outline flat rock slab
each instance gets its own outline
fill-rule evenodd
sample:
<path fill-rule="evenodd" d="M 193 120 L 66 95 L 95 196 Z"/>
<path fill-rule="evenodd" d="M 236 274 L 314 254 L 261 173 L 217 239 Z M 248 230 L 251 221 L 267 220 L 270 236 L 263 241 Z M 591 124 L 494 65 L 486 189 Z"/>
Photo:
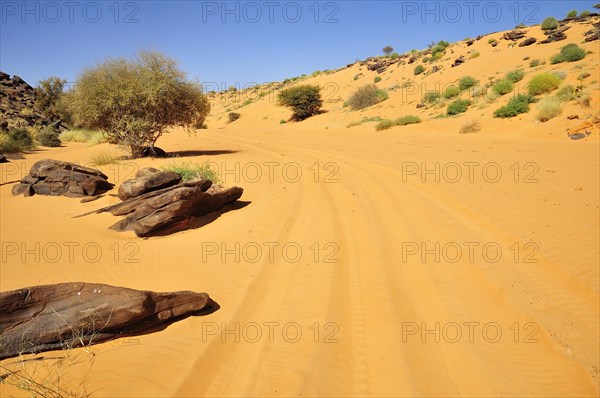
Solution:
<path fill-rule="evenodd" d="M 31 196 L 38 194 L 42 195 L 75 197 L 94 196 L 100 194 L 112 189 L 113 185 L 108 182 L 108 177 L 100 171 L 92 168 L 85 167 L 72 163 L 49 159 L 37 161 L 31 168 L 28 175 L 23 178 L 20 182 L 13 186 L 12 191 L 13 197 L 18 195 Z"/>
<path fill-rule="evenodd" d="M 198 293 L 187 291 L 164 293 L 137 290 L 101 284 L 77 282 L 31 287 L 0 293 L 0 360 L 20 355 L 101 343 L 122 337 L 148 333 L 188 316 L 214 310 L 217 306 L 206 293 Z"/>
<path fill-rule="evenodd" d="M 161 171 L 153 168 L 145 168 L 138 171 L 135 178 L 127 180 L 119 187 L 118 196 L 121 200 L 127 200 L 141 195 L 145 193 L 176 185 L 182 181 L 182 177 L 179 173 Z"/>

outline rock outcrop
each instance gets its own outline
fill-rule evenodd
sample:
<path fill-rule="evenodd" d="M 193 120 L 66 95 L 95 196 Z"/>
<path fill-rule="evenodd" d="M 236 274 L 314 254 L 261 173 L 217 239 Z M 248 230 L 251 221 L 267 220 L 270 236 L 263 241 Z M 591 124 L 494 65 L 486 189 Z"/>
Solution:
<path fill-rule="evenodd" d="M 182 176 L 177 173 L 160 171 L 160 170 L 153 168 L 145 168 L 138 171 L 133 179 L 126 180 L 119 188 L 118 193 L 118 197 L 122 200 L 127 200 L 141 195 L 145 193 L 176 185 L 182 181 Z"/>
<path fill-rule="evenodd" d="M 57 116 L 49 117 L 45 116 L 41 111 L 35 108 L 35 89 L 16 74 L 11 79 L 10 75 L 0 71 L 0 130 L 10 130 L 15 128 L 30 127 L 35 127 L 42 128 L 48 126 L 53 126 L 56 130 L 61 131 L 67 129 Z"/>
<path fill-rule="evenodd" d="M 108 177 L 98 170 L 82 166 L 72 163 L 48 159 L 37 161 L 31 168 L 28 175 L 23 178 L 20 182 L 13 186 L 12 193 L 15 196 L 22 194 L 25 196 L 32 196 L 35 194 L 55 196 L 81 197 L 86 196 L 94 196 L 112 189 L 113 185 L 108 182 Z"/>
<path fill-rule="evenodd" d="M 147 333 L 188 316 L 214 310 L 217 306 L 206 293 L 196 293 L 189 291 L 166 293 L 158 293 L 150 291 L 142 291 L 108 285 L 77 282 L 29 287 L 0 293 L 0 360 L 20 355 L 97 344 L 122 337 Z"/>

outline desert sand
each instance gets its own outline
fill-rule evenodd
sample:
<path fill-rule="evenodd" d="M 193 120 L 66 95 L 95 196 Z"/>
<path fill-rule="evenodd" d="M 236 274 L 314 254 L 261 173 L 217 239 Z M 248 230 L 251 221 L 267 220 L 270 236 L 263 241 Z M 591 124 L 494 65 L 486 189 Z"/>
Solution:
<path fill-rule="evenodd" d="M 11 182 L 20 179 L 38 159 L 50 158 L 88 164 L 93 153 L 117 147 L 69 143 L 58 149 L 43 148 L 0 166 L 1 230 L 3 247 L 0 288 L 4 291 L 32 285 L 76 281 L 102 283 L 154 291 L 190 290 L 208 293 L 221 307 L 211 315 L 187 318 L 160 332 L 91 347 L 93 365 L 84 350 L 74 350 L 86 360 L 67 369 L 71 378 L 85 378 L 86 389 L 97 396 L 598 396 L 600 376 L 599 351 L 599 128 L 587 122 L 581 107 L 571 101 L 560 116 L 545 123 L 535 121 L 536 103 L 530 112 L 505 121 L 491 117 L 505 98 L 454 118 L 430 119 L 445 109 L 414 109 L 422 94 L 405 97 L 403 90 L 391 92 L 389 99 L 364 111 L 350 112 L 342 103 L 357 86 L 371 82 L 377 74 L 355 65 L 336 73 L 308 78 L 306 83 L 331 84 L 333 94 L 324 106 L 328 112 L 299 123 L 278 124 L 291 115 L 268 96 L 237 110 L 242 117 L 227 125 L 227 110 L 236 99 L 215 96 L 207 129 L 190 136 L 176 128 L 156 143 L 168 152 L 180 152 L 180 160 L 217 166 L 225 186 L 243 186 L 245 206 L 204 220 L 201 227 L 169 236 L 144 239 L 107 229 L 118 219 L 110 214 L 72 217 L 119 201 L 110 195 L 89 203 L 65 197 L 11 197 Z M 443 61 L 440 73 L 414 77 L 411 65 L 391 68 L 381 75 L 383 88 L 411 80 L 429 85 L 447 84 L 469 74 L 482 81 L 519 67 L 527 71 L 522 87 L 534 73 L 525 57 L 547 59 L 568 42 L 577 42 L 587 27 L 574 25 L 566 42 L 510 48 L 505 40 L 493 49 L 486 40 L 501 37 L 502 32 L 487 36 L 470 47 L 458 42 Z M 587 70 L 593 76 L 585 82 L 595 111 L 600 107 L 599 83 L 589 84 L 600 75 L 598 42 L 579 45 L 594 52 L 580 62 L 541 66 L 540 71 L 564 70 L 568 83 L 577 84 L 576 76 Z M 174 159 L 141 159 L 100 167 L 117 186 L 144 166 L 160 167 Z M 377 132 L 372 122 L 346 129 L 347 124 L 368 115 L 395 118 L 409 113 L 419 115 L 426 122 Z M 477 134 L 458 134 L 459 127 L 469 120 L 479 121 L 482 128 Z M 587 139 L 572 142 L 565 133 L 583 128 L 593 132 Z M 27 394 L 12 387 L 2 385 L 2 396 Z M 450 69 L 452 60 L 465 53 L 466 64 Z M 543 38 L 539 25 L 527 29 L 533 37 Z M 482 54 L 469 60 L 472 49 Z M 579 120 L 566 119 L 577 113 Z"/>

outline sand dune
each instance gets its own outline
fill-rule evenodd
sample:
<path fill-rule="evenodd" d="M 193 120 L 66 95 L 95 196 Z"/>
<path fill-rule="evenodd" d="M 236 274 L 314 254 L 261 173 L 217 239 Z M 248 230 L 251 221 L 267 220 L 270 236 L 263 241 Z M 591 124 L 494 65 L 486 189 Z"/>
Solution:
<path fill-rule="evenodd" d="M 325 105 L 330 112 L 297 124 L 277 124 L 290 113 L 266 98 L 241 109 L 242 118 L 233 124 L 225 124 L 226 106 L 215 100 L 208 129 L 190 137 L 178 129 L 160 139 L 159 145 L 169 152 L 199 150 L 206 153 L 178 160 L 216 164 L 226 186 L 242 185 L 247 206 L 221 215 L 200 228 L 160 238 L 136 239 L 133 233 L 118 233 L 107 229 L 117 219 L 108 214 L 72 217 L 118 201 L 109 195 L 89 204 L 63 197 L 11 197 L 9 181 L 17 180 L 36 161 L 46 157 L 83 163 L 108 145 L 69 144 L 59 149 L 42 149 L 1 167 L 0 205 L 3 252 L 0 287 L 3 291 L 36 284 L 74 281 L 97 282 L 155 291 L 190 290 L 208 292 L 222 307 L 210 316 L 188 318 L 158 333 L 95 346 L 93 366 L 87 360 L 69 369 L 75 377 L 86 377 L 86 386 L 97 396 L 595 396 L 599 394 L 599 172 L 599 145 L 597 124 L 587 141 L 570 141 L 565 130 L 583 122 L 565 119 L 581 108 L 569 103 L 560 117 L 545 124 L 535 122 L 534 111 L 512 120 L 491 119 L 498 103 L 458 118 L 432 120 L 416 125 L 375 133 L 372 123 L 346 129 L 347 123 L 369 116 L 395 117 L 418 112 L 395 91 L 388 100 L 363 112 L 349 112 L 338 102 Z M 462 66 L 423 79 L 451 81 L 470 73 L 481 79 L 525 64 L 523 56 L 547 58 L 564 43 L 509 49 L 502 43 L 499 57 L 484 39 L 473 45 L 482 55 Z M 160 166 L 173 161 L 144 159 L 101 168 L 118 185 L 144 166 Z M 355 86 L 356 67 L 311 80 L 323 84 L 331 80 L 339 86 L 339 98 L 346 98 Z M 482 122 L 481 133 L 458 135 L 458 127 L 473 116 Z M 582 45 L 595 52 L 583 62 L 598 76 L 598 43 Z M 386 71 L 383 81 L 390 86 L 413 69 Z M 546 70 L 568 68 L 568 81 L 577 77 L 571 65 L 545 66 Z M 597 82 L 590 90 L 594 108 L 600 103 Z M 5 385 L 1 394 L 27 395 Z M 574 25 L 569 35 L 579 35 L 586 27 Z M 468 51 L 459 44 L 452 58 Z M 33 252 L 23 255 L 22 244 Z"/>

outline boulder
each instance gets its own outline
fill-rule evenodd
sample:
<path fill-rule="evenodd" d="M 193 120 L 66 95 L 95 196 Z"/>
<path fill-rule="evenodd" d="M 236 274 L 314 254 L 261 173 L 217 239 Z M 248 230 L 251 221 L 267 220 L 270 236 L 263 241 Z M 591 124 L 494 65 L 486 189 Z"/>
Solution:
<path fill-rule="evenodd" d="M 29 174 L 13 187 L 12 192 L 14 196 L 22 194 L 25 196 L 31 196 L 35 194 L 55 196 L 60 196 L 60 195 L 72 197 L 94 196 L 112 189 L 113 185 L 108 182 L 108 177 L 98 170 L 67 162 L 48 159 L 37 161 L 30 169 Z"/>
<path fill-rule="evenodd" d="M 119 187 L 118 196 L 121 200 L 126 200 L 140 195 L 149 192 L 175 185 L 182 181 L 182 176 L 177 173 L 160 171 L 153 168 L 147 168 L 139 170 L 135 178 L 127 180 Z"/>
<path fill-rule="evenodd" d="M 511 41 L 516 41 L 521 39 L 525 36 L 527 32 L 522 30 L 512 30 L 514 31 L 507 32 L 503 35 L 503 39 Z"/>
<path fill-rule="evenodd" d="M 156 331 L 159 326 L 169 324 L 188 316 L 214 310 L 217 306 L 206 293 L 198 293 L 187 291 L 160 293 L 92 283 L 75 282 L 30 287 L 0 293 L 0 360 L 21 355 L 102 343 L 122 337 L 142 334 Z"/>
<path fill-rule="evenodd" d="M 537 40 L 535 38 L 531 37 L 530 37 L 519 43 L 518 47 L 523 47 L 531 45 L 535 43 L 536 43 Z"/>
<path fill-rule="evenodd" d="M 450 66 L 453 67 L 455 67 L 460 65 L 464 63 L 465 61 L 464 55 L 463 57 L 462 54 L 459 58 L 455 59 L 454 63 Z"/>

